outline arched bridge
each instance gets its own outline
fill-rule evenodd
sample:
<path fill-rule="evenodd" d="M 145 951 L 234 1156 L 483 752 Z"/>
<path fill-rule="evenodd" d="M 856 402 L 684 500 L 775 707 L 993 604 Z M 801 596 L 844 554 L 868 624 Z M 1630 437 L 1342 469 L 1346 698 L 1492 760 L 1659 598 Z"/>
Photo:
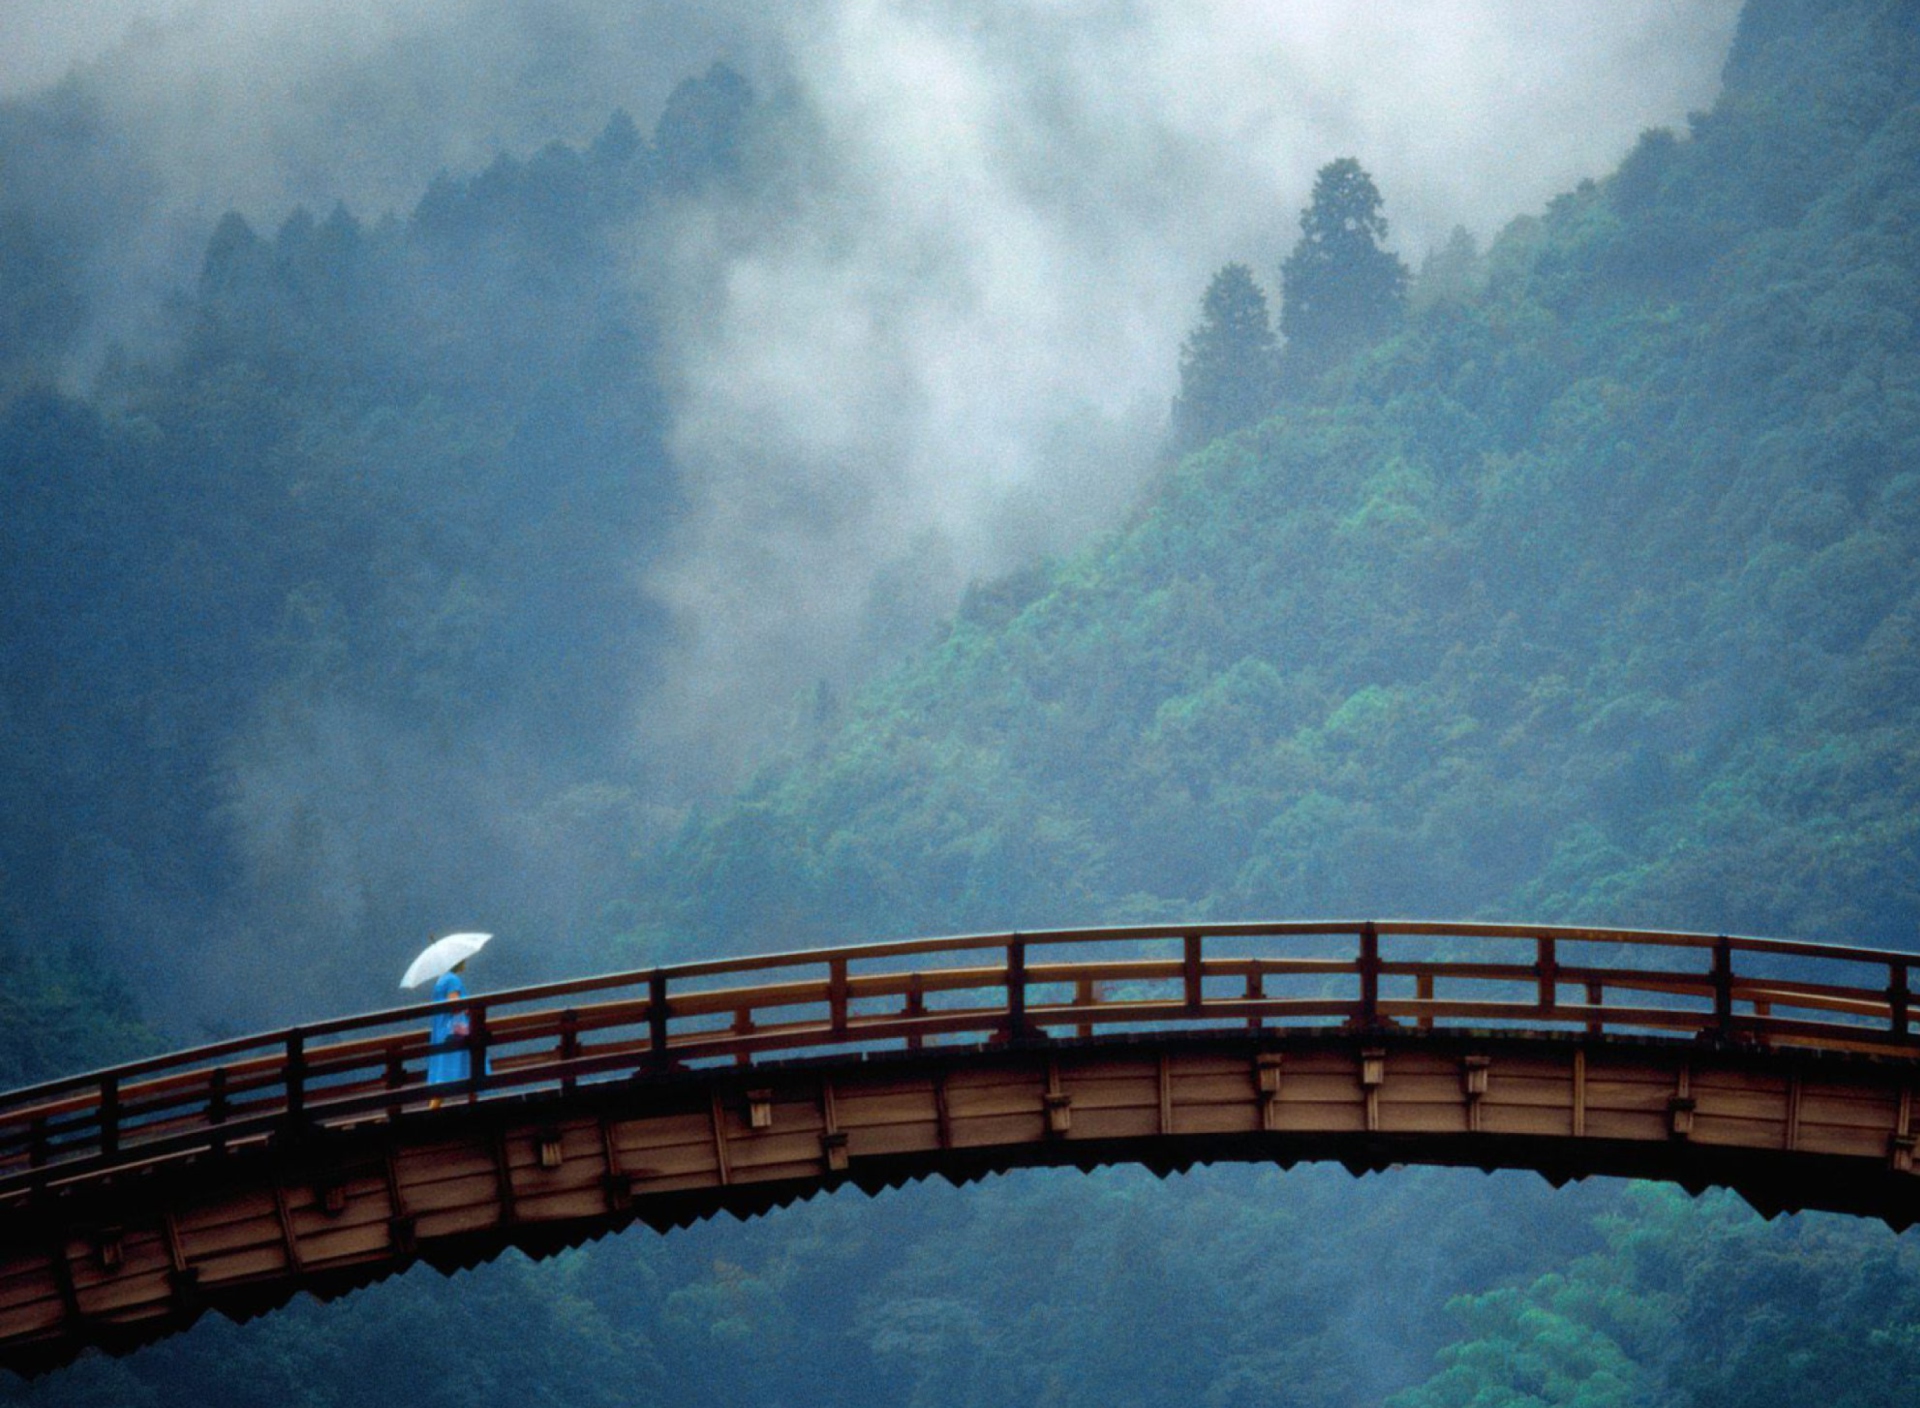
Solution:
<path fill-rule="evenodd" d="M 726 1210 L 747 1215 L 846 1182 L 871 1190 L 937 1174 L 959 1180 L 1020 1166 L 1137 1162 L 1162 1171 L 1214 1160 L 1335 1160 L 1358 1172 L 1406 1163 L 1535 1169 L 1555 1181 L 1607 1173 L 1734 1188 L 1765 1213 L 1816 1207 L 1882 1218 L 1898 1229 L 1920 1219 L 1913 1094 L 1920 1079 L 1908 953 L 1699 934 L 1431 922 L 1284 923 L 1093 929 L 935 939 L 693 963 L 468 999 L 476 1079 L 426 1087 L 430 1004 L 223 1042 L 0 1096 L 0 1363 L 33 1373 L 96 1345 L 119 1351 L 183 1328 L 209 1309 L 244 1318 L 306 1291 L 329 1297 L 424 1260 L 444 1268 L 475 1264 L 513 1245 L 541 1255 L 639 1220 L 663 1229 Z"/>

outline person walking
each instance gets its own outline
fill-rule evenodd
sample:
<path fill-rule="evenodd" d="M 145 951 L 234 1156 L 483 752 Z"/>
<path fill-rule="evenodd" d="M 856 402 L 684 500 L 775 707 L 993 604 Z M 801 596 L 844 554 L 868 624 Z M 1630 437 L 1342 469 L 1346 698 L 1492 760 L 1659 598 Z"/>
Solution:
<path fill-rule="evenodd" d="M 457 1005 L 467 996 L 461 973 L 466 965 L 463 961 L 437 978 L 434 988 L 434 1001 L 445 1004 L 445 1009 L 433 1014 L 430 1033 L 432 1052 L 428 1059 L 426 1078 L 429 1085 L 439 1085 L 467 1080 L 471 1073 L 471 1053 L 457 1044 L 465 1041 L 471 1034 L 470 1018 L 464 1006 Z M 430 1108 L 439 1109 L 442 1100 L 437 1096 L 430 1101 Z"/>

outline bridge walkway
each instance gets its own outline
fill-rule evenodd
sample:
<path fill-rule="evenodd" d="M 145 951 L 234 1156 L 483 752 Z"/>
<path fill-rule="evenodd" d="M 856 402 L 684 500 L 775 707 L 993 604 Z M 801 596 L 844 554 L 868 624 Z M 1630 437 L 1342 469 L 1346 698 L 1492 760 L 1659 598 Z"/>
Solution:
<path fill-rule="evenodd" d="M 872 1190 L 935 1174 L 961 1180 L 1020 1166 L 1136 1162 L 1167 1171 L 1210 1160 L 1337 1160 L 1357 1172 L 1409 1163 L 1536 1169 L 1556 1181 L 1607 1173 L 1734 1188 L 1767 1214 L 1816 1207 L 1881 1218 L 1900 1229 L 1920 1219 L 1914 1110 L 1920 1043 L 1912 1024 L 1911 953 L 1754 938 L 1557 926 L 1346 921 L 1115 927 L 938 938 L 682 964 L 467 998 L 475 1079 L 428 1088 L 430 1003 L 226 1041 L 0 1095 L 0 1364 L 34 1373 L 95 1345 L 119 1352 L 182 1328 L 210 1309 L 244 1319 L 304 1291 L 329 1297 L 425 1260 L 444 1268 L 471 1265 L 514 1245 L 540 1255 L 639 1221 L 664 1229 L 724 1210 L 746 1215 L 848 1182 Z"/>

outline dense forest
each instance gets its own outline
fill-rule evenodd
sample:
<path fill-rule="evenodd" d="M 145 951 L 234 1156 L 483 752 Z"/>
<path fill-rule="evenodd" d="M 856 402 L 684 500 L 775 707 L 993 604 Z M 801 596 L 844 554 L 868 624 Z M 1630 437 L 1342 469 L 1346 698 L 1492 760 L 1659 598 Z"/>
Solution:
<path fill-rule="evenodd" d="M 902 664 L 851 692 L 799 689 L 782 750 L 733 796 L 670 810 L 626 741 L 631 701 L 680 628 L 633 570 L 632 553 L 665 550 L 684 504 L 658 350 L 671 325 L 629 271 L 699 202 L 771 220 L 807 179 L 807 115 L 720 65 L 676 88 L 648 135 L 620 112 L 595 136 L 436 180 L 405 219 L 295 211 L 273 232 L 227 216 L 157 342 L 112 355 L 84 392 L 52 374 L 91 250 L 79 230 L 0 202 L 0 579 L 7 804 L 0 812 L 0 1075 L 19 1082 L 271 1015 L 388 1000 L 376 939 L 426 931 L 450 882 L 501 930 L 554 935 L 539 959 L 505 957 L 486 979 L 876 936 L 1166 917 L 1433 915 L 1693 927 L 1913 947 L 1920 914 L 1920 23 L 1911 0 L 1750 0 L 1713 105 L 1480 246 L 1464 231 L 1409 270 L 1387 247 L 1394 193 L 1333 152 L 1269 269 L 1248 250 L 1196 297 L 1156 476 L 1124 522 L 1082 547 L 978 583 Z M 1920 1367 L 1920 1244 L 1879 1227 L 1816 1215 L 1765 1222 L 1730 1196 L 1600 1182 L 1556 1191 L 1521 1175 L 1212 1168 L 1164 1182 L 1136 1169 L 829 1196 L 750 1225 L 715 1224 L 442 1278 L 428 1272 L 0 1389 L 0 1398 L 42 1404 L 506 1402 L 1124 1405 L 1673 1408 L 1900 1404 Z M 198 1007 L 97 939 L 131 921 L 210 991 L 271 950 L 277 990 Z M 6 145 L 56 165 L 86 114 L 7 109 Z M 454 818 L 423 855 L 417 808 Z"/>

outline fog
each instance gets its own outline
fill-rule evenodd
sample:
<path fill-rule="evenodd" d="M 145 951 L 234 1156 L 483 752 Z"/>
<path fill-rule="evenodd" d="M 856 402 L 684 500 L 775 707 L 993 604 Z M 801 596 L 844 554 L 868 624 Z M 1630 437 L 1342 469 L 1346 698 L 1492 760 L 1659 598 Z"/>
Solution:
<path fill-rule="evenodd" d="M 724 57 L 765 95 L 796 94 L 819 133 L 808 185 L 755 228 L 724 208 L 690 217 L 673 252 L 675 443 L 697 510 L 673 563 L 646 569 L 683 621 L 686 651 L 646 718 L 691 783 L 710 786 L 737 775 L 744 742 L 765 731 L 766 697 L 858 677 L 914 637 L 926 611 L 887 612 L 904 577 L 925 601 L 951 603 L 966 580 L 1074 542 L 1132 499 L 1173 389 L 1178 346 L 1213 268 L 1241 259 L 1271 283 L 1318 165 L 1357 154 L 1386 195 L 1395 243 L 1411 265 L 1461 223 L 1482 240 L 1583 177 L 1604 174 L 1640 132 L 1710 103 L 1735 14 L 1735 0 L 1636 0 L 1603 8 L 1562 0 L 1453 0 L 1449 3 L 892 3 L 816 0 L 785 6 L 489 0 L 344 4 L 305 0 L 112 0 L 80 12 L 48 0 L 14 0 L 22 35 L 0 78 L 16 94 L 72 63 L 77 82 L 98 93 L 161 191 L 118 296 L 99 303 L 123 327 L 190 268 L 214 219 L 234 207 L 271 229 L 295 203 L 406 213 L 437 170 L 475 171 L 497 153 L 590 136 L 617 105 L 650 122 L 673 83 Z"/>
<path fill-rule="evenodd" d="M 437 172 L 469 173 L 556 140 L 583 144 L 621 107 L 649 129 L 673 85 L 725 59 L 805 137 L 769 191 L 684 204 L 667 234 L 635 243 L 630 274 L 665 317 L 664 376 L 686 509 L 664 554 L 634 555 L 634 579 L 675 621 L 669 658 L 632 680 L 631 748 L 659 803 L 717 795 L 781 737 L 820 681 L 844 692 L 911 649 L 971 581 L 1074 546 L 1119 517 L 1153 468 L 1184 337 L 1211 272 L 1232 259 L 1250 264 L 1271 292 L 1317 167 L 1356 155 L 1384 192 L 1394 245 L 1412 266 L 1462 224 L 1482 241 L 1583 178 L 1603 176 L 1647 126 L 1675 124 L 1713 99 L 1738 0 L 1460 0 L 1372 4 L 803 0 L 784 6 L 651 0 L 97 0 L 11 0 L 0 93 L 18 105 L 85 100 L 108 171 L 88 185 L 114 218 L 97 221 L 85 325 L 70 339 L 69 380 L 82 386 L 110 344 L 141 341 L 169 291 L 191 285 L 212 226 L 230 208 L 270 231 L 297 205 L 406 217 Z M 448 781 L 445 760 L 363 734 L 375 725 L 326 702 L 296 728 L 268 719 L 236 746 L 229 814 L 256 869 L 340 929 L 362 927 L 368 888 L 402 883 L 404 848 L 455 856 L 467 831 L 408 833 L 408 788 L 435 775 L 469 814 L 511 788 L 511 767 Z M 569 884 L 580 868 L 614 864 L 542 837 L 515 852 Z M 407 913 L 443 913 L 448 886 L 486 884 L 470 860 L 438 867 Z M 569 801 L 516 796 L 478 829 L 493 835 Z M 318 851 L 290 848 L 316 806 L 326 813 Z M 257 933 L 262 916 L 239 915 L 231 932 Z"/>

